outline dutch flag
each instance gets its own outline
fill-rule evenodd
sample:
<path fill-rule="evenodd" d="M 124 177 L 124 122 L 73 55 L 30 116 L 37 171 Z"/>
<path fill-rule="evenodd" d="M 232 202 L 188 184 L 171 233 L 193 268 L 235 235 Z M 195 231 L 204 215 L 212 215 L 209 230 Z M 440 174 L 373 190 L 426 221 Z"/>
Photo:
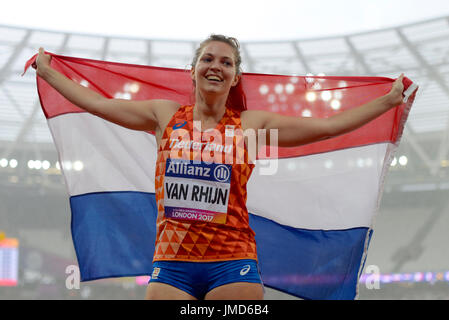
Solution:
<path fill-rule="evenodd" d="M 255 230 L 260 269 L 264 285 L 306 299 L 354 299 L 357 294 L 357 283 L 362 270 L 373 229 L 373 220 L 378 210 L 384 180 L 393 154 L 399 143 L 406 120 L 418 87 L 406 78 L 405 102 L 356 131 L 332 139 L 294 148 L 278 149 L 278 159 L 259 159 L 248 184 L 248 207 L 250 214 L 250 226 Z M 70 200 L 72 216 L 71 231 L 83 281 L 112 277 L 151 275 L 155 240 L 157 211 L 154 184 L 157 151 L 155 137 L 151 132 L 133 131 L 103 120 L 74 106 L 38 77 L 37 84 L 41 104 L 57 149 Z M 327 117 L 347 109 L 359 106 L 388 92 L 394 80 L 380 77 L 307 77 L 252 74 L 246 73 L 242 78 L 249 109 L 261 109 L 293 116 Z M 192 104 L 192 86 L 189 71 L 109 62 L 53 55 L 52 66 L 73 80 L 109 98 L 142 99 L 171 99 L 183 104 Z M 26 68 L 34 61 L 34 57 L 28 61 Z"/>

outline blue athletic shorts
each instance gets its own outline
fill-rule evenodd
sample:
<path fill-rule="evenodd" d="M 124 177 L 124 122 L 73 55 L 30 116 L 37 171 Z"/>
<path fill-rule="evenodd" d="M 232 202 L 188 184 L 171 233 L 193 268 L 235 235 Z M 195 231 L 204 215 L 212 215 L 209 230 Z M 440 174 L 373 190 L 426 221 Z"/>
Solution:
<path fill-rule="evenodd" d="M 236 260 L 213 262 L 195 262 L 173 261 L 157 261 L 153 263 L 153 271 L 149 282 L 158 282 L 171 285 L 188 293 L 198 299 L 203 299 L 208 292 L 217 287 L 226 284 L 238 282 L 262 283 L 257 261 L 250 259 L 243 259 L 241 260 Z"/>

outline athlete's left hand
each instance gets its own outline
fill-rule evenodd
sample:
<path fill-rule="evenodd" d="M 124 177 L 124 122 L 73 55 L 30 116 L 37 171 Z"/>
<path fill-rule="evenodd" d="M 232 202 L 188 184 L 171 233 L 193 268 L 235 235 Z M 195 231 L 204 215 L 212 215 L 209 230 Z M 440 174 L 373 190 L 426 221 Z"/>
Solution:
<path fill-rule="evenodd" d="M 404 75 L 403 72 L 395 81 L 393 84 L 392 88 L 388 94 L 387 95 L 389 98 L 390 103 L 392 107 L 395 107 L 403 103 L 403 95 L 404 87 L 403 83 Z"/>

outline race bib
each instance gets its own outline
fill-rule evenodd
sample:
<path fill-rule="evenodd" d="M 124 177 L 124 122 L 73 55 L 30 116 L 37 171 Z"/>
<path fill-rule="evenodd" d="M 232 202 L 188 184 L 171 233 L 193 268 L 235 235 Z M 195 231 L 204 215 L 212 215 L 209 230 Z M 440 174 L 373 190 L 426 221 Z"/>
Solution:
<path fill-rule="evenodd" d="M 165 216 L 168 218 L 193 220 L 198 221 L 218 223 L 222 224 L 226 223 L 226 218 L 230 193 L 231 173 L 232 165 L 211 163 L 194 163 L 190 161 L 182 160 L 176 160 L 168 158 L 166 162 L 164 185 L 164 198 Z"/>

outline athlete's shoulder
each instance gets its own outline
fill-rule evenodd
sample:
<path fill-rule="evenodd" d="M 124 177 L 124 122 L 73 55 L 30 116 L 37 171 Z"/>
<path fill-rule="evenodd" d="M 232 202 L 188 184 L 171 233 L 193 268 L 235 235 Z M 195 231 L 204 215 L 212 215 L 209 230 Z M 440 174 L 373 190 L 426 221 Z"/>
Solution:
<path fill-rule="evenodd" d="M 152 110 L 154 113 L 160 124 L 166 124 L 179 109 L 182 105 L 178 102 L 170 100 L 158 99 L 153 99 L 155 100 L 151 100 L 151 106 Z"/>
<path fill-rule="evenodd" d="M 164 112 L 168 112 L 172 111 L 176 112 L 181 106 L 179 102 L 171 100 L 161 99 L 153 99 L 149 101 L 154 109 L 158 111 Z"/>
<path fill-rule="evenodd" d="M 242 126 L 244 130 L 248 129 L 252 129 L 256 130 L 259 129 L 263 129 L 264 125 L 264 124 L 269 117 L 270 117 L 271 113 L 266 111 L 260 110 L 246 110 L 242 111 L 240 116 L 241 118 Z"/>

